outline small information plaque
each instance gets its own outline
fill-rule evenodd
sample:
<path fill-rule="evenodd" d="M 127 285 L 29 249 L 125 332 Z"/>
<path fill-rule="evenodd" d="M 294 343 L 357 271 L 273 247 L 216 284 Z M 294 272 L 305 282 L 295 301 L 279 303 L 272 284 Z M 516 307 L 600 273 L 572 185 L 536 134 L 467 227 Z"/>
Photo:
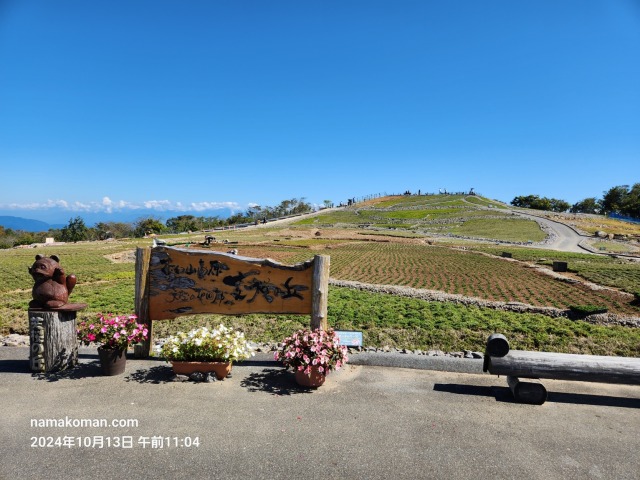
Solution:
<path fill-rule="evenodd" d="M 349 347 L 362 347 L 363 341 L 363 333 L 360 331 L 335 331 L 335 332 L 339 339 L 341 345 Z"/>

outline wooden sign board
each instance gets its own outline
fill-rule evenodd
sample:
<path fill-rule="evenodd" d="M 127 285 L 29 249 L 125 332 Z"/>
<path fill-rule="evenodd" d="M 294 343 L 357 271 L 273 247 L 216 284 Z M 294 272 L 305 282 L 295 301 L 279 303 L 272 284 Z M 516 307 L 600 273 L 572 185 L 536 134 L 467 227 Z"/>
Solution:
<path fill-rule="evenodd" d="M 170 319 L 183 315 L 210 313 L 225 314 L 270 313 L 312 314 L 312 290 L 314 271 L 314 260 L 291 266 L 283 265 L 268 259 L 257 259 L 228 254 L 198 250 L 179 249 L 167 247 L 156 247 L 151 249 L 148 277 L 148 317 L 154 320 Z"/>

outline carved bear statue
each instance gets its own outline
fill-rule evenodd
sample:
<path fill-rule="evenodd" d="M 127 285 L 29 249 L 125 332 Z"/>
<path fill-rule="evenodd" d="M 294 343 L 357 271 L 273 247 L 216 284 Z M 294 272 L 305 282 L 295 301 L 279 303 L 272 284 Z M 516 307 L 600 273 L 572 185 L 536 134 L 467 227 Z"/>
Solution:
<path fill-rule="evenodd" d="M 64 271 L 59 263 L 59 258 L 54 255 L 47 257 L 40 255 L 36 255 L 36 261 L 28 270 L 35 282 L 32 291 L 33 300 L 28 304 L 32 308 L 57 308 L 61 307 L 67 303 L 69 295 L 76 284 L 76 276 L 72 275 L 66 276 Z"/>

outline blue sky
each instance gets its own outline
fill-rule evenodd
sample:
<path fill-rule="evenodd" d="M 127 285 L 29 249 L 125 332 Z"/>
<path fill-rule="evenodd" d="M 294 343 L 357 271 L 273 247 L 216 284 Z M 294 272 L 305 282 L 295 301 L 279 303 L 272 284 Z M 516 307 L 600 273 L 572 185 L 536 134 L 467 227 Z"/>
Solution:
<path fill-rule="evenodd" d="M 221 206 L 245 209 L 249 204 L 275 205 L 285 198 L 302 197 L 317 204 L 382 192 L 466 190 L 472 187 L 484 195 L 509 202 L 516 195 L 536 194 L 573 201 L 599 195 L 613 186 L 640 182 L 640 3 L 636 0 L 584 0 L 318 1 L 0 0 L 0 214 L 56 220 L 85 212 L 131 211 L 148 206 L 166 217 L 177 211 L 206 212 Z"/>

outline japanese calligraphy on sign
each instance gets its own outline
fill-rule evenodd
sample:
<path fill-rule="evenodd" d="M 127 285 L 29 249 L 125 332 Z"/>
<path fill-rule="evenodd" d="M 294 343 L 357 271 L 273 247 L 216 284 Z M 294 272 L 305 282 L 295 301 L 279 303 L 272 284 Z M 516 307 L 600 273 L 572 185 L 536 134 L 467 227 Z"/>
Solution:
<path fill-rule="evenodd" d="M 256 259 L 229 254 L 195 250 L 187 250 L 164 247 L 152 248 L 149 269 L 149 317 L 153 319 L 170 319 L 182 315 L 209 313 L 232 314 L 259 313 L 283 313 L 306 314 L 312 311 L 313 260 L 288 267 L 268 259 Z"/>

